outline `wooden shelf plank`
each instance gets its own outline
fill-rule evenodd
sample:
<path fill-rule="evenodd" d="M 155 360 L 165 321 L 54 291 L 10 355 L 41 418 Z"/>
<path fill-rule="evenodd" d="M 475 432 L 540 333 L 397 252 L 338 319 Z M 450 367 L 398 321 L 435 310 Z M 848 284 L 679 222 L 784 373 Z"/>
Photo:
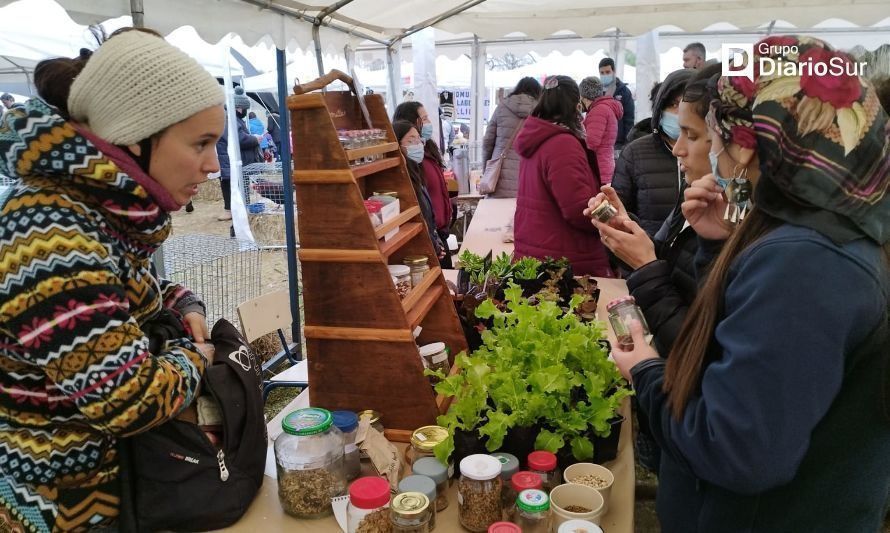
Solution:
<path fill-rule="evenodd" d="M 384 435 L 388 441 L 393 442 L 409 443 L 413 434 L 413 430 L 384 429 Z"/>
<path fill-rule="evenodd" d="M 292 174 L 293 182 L 301 184 L 322 184 L 345 183 L 350 183 L 354 182 L 353 173 L 348 170 L 295 170 Z"/>
<path fill-rule="evenodd" d="M 355 250 L 333 249 L 317 249 L 301 248 L 298 253 L 301 261 L 308 262 L 352 263 L 378 263 L 384 261 L 378 250 Z"/>
<path fill-rule="evenodd" d="M 349 150 L 346 150 L 346 157 L 349 162 L 369 156 L 383 154 L 399 150 L 399 144 L 395 142 L 390 142 L 372 146 Z"/>
<path fill-rule="evenodd" d="M 309 93 L 301 95 L 289 95 L 287 104 L 289 110 L 299 110 L 312 109 L 326 107 L 326 106 L 322 93 Z"/>
<path fill-rule="evenodd" d="M 419 206 L 414 206 L 402 212 L 394 218 L 378 227 L 375 230 L 375 235 L 377 239 L 383 238 L 389 231 L 398 227 L 407 222 L 412 218 L 420 214 L 420 210 Z"/>
<path fill-rule="evenodd" d="M 354 328 L 348 327 L 314 326 L 306 325 L 304 328 L 304 336 L 308 339 L 343 340 L 356 341 L 404 342 L 414 342 L 414 338 L 411 330 L 405 329 Z"/>
<path fill-rule="evenodd" d="M 436 285 L 432 287 L 422 295 L 418 301 L 414 306 L 407 314 L 407 319 L 412 330 L 416 328 L 424 319 L 438 299 L 442 294 L 443 290 L 441 286 Z"/>
<path fill-rule="evenodd" d="M 400 157 L 387 157 L 373 162 L 350 167 L 353 175 L 356 179 L 379 172 L 383 170 L 396 167 L 400 165 L 402 160 Z"/>
<path fill-rule="evenodd" d="M 402 306 L 406 313 L 412 310 L 413 307 L 420 301 L 422 297 L 430 288 L 441 274 L 441 268 L 437 266 L 430 269 L 423 278 L 418 286 L 413 287 L 402 301 Z"/>
<path fill-rule="evenodd" d="M 424 227 L 422 223 L 415 222 L 411 223 L 410 222 L 401 226 L 397 234 L 391 240 L 380 243 L 380 252 L 387 259 L 404 244 L 423 231 Z"/>

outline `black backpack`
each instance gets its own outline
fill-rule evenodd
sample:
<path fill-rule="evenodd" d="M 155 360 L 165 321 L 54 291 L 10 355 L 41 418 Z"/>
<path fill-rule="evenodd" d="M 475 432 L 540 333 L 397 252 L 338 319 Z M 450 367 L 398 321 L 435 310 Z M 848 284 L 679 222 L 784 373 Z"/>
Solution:
<path fill-rule="evenodd" d="M 120 480 L 121 484 L 120 531 L 130 532 L 163 530 L 184 531 L 203 531 L 223 528 L 234 524 L 247 510 L 262 485 L 266 458 L 267 438 L 263 407 L 260 367 L 246 342 L 233 325 L 222 318 L 213 327 L 211 337 L 215 347 L 214 363 L 206 370 L 202 385 L 202 394 L 210 393 L 220 406 L 223 417 L 221 449 L 217 450 L 197 425 L 174 419 L 146 432 L 119 440 L 118 447 L 121 454 Z"/>

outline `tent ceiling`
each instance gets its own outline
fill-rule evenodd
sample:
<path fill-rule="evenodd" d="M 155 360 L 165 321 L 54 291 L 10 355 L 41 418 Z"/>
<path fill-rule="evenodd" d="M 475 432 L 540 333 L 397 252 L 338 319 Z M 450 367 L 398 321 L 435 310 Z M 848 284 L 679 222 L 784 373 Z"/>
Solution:
<path fill-rule="evenodd" d="M 323 20 L 337 30 L 322 28 L 321 40 L 327 50 L 340 49 L 348 42 L 354 45 L 368 37 L 381 41 L 389 41 L 408 30 L 462 8 L 467 9 L 435 23 L 435 27 L 455 34 L 474 33 L 485 39 L 497 39 L 514 32 L 520 32 L 534 39 L 541 39 L 563 30 L 569 30 L 583 37 L 591 37 L 611 28 L 619 28 L 624 34 L 639 35 L 661 25 L 673 25 L 685 31 L 700 31 L 717 22 L 728 22 L 739 28 L 754 28 L 775 19 L 785 20 L 798 27 L 812 27 L 827 19 L 841 18 L 860 26 L 867 26 L 890 16 L 890 3 L 886 0 L 693 0 L 540 0 L 404 0 L 397 2 L 386 0 L 312 0 L 306 3 L 292 0 L 143 0 L 146 25 L 166 34 L 186 24 L 192 25 L 205 40 L 215 43 L 230 32 L 236 33 L 250 46 L 268 36 L 278 47 L 306 47 L 312 42 L 311 21 L 324 10 L 339 3 L 344 5 Z M 130 13 L 130 0 L 57 0 L 79 23 L 93 23 Z M 0 0 L 1 7 L 13 0 Z"/>

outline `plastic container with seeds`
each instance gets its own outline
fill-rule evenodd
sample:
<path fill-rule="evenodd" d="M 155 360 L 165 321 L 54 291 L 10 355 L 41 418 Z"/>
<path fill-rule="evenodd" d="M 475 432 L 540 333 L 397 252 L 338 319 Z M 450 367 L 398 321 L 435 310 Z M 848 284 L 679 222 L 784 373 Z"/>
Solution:
<path fill-rule="evenodd" d="M 353 482 L 349 487 L 349 502 L 347 506 L 347 527 L 348 533 L 386 533 L 390 531 L 391 527 L 389 519 L 390 493 L 389 483 L 382 477 L 364 477 Z"/>
<path fill-rule="evenodd" d="M 434 447 L 448 438 L 448 430 L 443 427 L 435 425 L 424 426 L 414 431 L 410 441 L 411 445 L 406 454 L 407 464 L 411 465 L 417 460 L 424 457 L 434 457 Z"/>
<path fill-rule="evenodd" d="M 519 471 L 519 461 L 514 455 L 504 452 L 496 452 L 491 455 L 495 457 L 501 462 L 502 468 L 501 472 L 502 486 L 502 508 L 505 510 L 509 509 L 514 503 L 518 493 L 511 495 L 511 479 L 513 475 Z"/>
<path fill-rule="evenodd" d="M 543 487 L 541 489 L 548 493 L 561 482 L 561 475 L 557 465 L 557 456 L 551 452 L 538 450 L 529 454 L 527 463 L 530 471 L 537 473 L 541 476 Z"/>
<path fill-rule="evenodd" d="M 332 514 L 331 498 L 345 494 L 346 480 L 343 464 L 344 447 L 341 433 L 334 427 L 331 413 L 325 409 L 309 408 L 295 411 L 286 416 L 282 422 L 283 433 L 275 440 L 274 448 L 276 460 L 280 502 L 285 512 L 299 518 L 319 518 Z"/>
<path fill-rule="evenodd" d="M 521 491 L 516 501 L 517 511 L 512 521 L 522 528 L 523 533 L 549 533 L 550 529 L 550 505 L 547 493 L 540 490 L 532 489 Z"/>
<path fill-rule="evenodd" d="M 389 272 L 394 281 L 397 291 L 401 299 L 404 299 L 410 291 L 412 287 L 411 275 L 410 268 L 404 265 L 388 265 Z"/>
<path fill-rule="evenodd" d="M 431 516 L 429 526 L 430 532 L 435 529 L 437 517 L 437 512 L 434 504 L 436 497 L 436 485 L 434 481 L 426 476 L 414 474 L 404 478 L 399 482 L 398 489 L 400 493 L 418 492 L 425 495 L 430 502 Z"/>
<path fill-rule="evenodd" d="M 449 355 L 447 347 L 444 342 L 437 342 L 418 347 L 423 361 L 425 368 L 436 371 L 440 371 L 447 376 L 450 371 Z M 439 378 L 430 375 L 430 380 L 433 385 L 439 382 Z"/>
<path fill-rule="evenodd" d="M 347 481 L 351 481 L 359 477 L 361 473 L 360 453 L 355 441 L 356 440 L 358 425 L 358 416 L 353 411 L 335 411 L 332 413 L 333 419 L 333 424 L 343 434 L 344 454 L 344 467 Z"/>
<path fill-rule="evenodd" d="M 424 276 L 430 269 L 428 262 L 429 262 L 429 258 L 424 255 L 411 255 L 404 257 L 403 264 L 411 268 L 412 286 L 418 286 L 422 281 Z"/>
<path fill-rule="evenodd" d="M 506 518 L 512 520 L 516 512 L 516 502 L 520 493 L 526 490 L 541 490 L 543 485 L 541 477 L 538 473 L 526 471 L 522 471 L 514 474 L 508 483 L 504 483 L 509 487 L 504 491 L 507 496 L 506 501 L 502 501 Z"/>
<path fill-rule="evenodd" d="M 486 532 L 490 525 L 502 519 L 501 493 L 502 489 L 502 482 L 500 476 L 501 464 L 498 459 L 490 455 L 475 454 L 466 457 L 459 462 L 461 475 L 458 485 L 459 520 L 462 526 L 469 531 L 480 533 Z"/>
<path fill-rule="evenodd" d="M 407 492 L 396 495 L 393 499 L 391 505 L 390 521 L 392 526 L 392 533 L 426 533 L 430 531 L 429 525 L 431 516 L 430 502 L 426 495 L 416 492 Z"/>
<path fill-rule="evenodd" d="M 433 480 L 436 485 L 436 498 L 434 506 L 437 512 L 442 512 L 449 504 L 447 493 L 448 487 L 448 468 L 433 457 L 424 457 L 415 460 L 411 466 L 414 474 L 428 477 Z"/>

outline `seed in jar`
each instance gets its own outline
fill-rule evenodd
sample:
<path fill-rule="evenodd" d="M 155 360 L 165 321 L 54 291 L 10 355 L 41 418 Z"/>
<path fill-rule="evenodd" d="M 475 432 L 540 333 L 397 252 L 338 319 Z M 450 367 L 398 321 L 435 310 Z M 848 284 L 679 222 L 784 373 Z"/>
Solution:
<path fill-rule="evenodd" d="M 333 496 L 342 494 L 343 489 L 330 472 L 324 469 L 300 470 L 284 472 L 279 468 L 279 494 L 284 510 L 290 514 L 297 516 L 310 516 L 327 514 L 332 512 L 331 503 Z"/>
<path fill-rule="evenodd" d="M 459 516 L 461 524 L 467 529 L 474 531 L 486 531 L 491 524 L 501 520 L 502 509 L 501 498 L 501 481 L 498 477 L 490 482 L 491 486 L 481 490 L 476 481 L 461 480 L 458 484 L 459 498 Z"/>
<path fill-rule="evenodd" d="M 379 509 L 365 516 L 359 523 L 356 530 L 356 533 L 391 533 L 392 529 L 392 526 L 389 519 L 390 511 L 387 507 L 383 509 Z"/>
<path fill-rule="evenodd" d="M 590 510 L 592 509 L 577 505 L 570 505 L 565 508 L 565 512 L 566 511 L 574 513 L 588 513 L 592 511 Z"/>
<path fill-rule="evenodd" d="M 599 489 L 608 487 L 608 480 L 594 474 L 586 474 L 574 478 L 570 481 L 573 482 L 571 483 L 584 485 Z"/>

